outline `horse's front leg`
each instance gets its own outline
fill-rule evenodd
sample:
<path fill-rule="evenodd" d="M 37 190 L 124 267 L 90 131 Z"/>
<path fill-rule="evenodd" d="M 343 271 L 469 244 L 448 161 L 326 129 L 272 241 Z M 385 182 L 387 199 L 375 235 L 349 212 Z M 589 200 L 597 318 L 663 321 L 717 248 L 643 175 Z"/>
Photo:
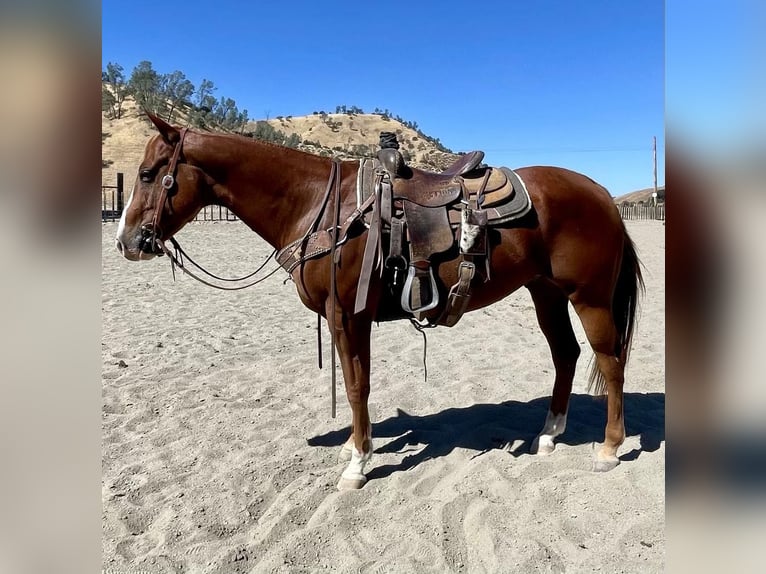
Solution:
<path fill-rule="evenodd" d="M 364 467 L 370 459 L 372 454 L 371 428 L 368 407 L 368 400 L 370 389 L 370 342 L 371 320 L 363 318 L 349 318 L 339 313 L 335 332 L 337 348 L 342 368 L 347 397 L 352 410 L 352 435 L 344 446 L 341 452 L 341 459 L 349 461 L 338 484 L 339 490 L 360 489 L 367 480 L 364 474 Z"/>

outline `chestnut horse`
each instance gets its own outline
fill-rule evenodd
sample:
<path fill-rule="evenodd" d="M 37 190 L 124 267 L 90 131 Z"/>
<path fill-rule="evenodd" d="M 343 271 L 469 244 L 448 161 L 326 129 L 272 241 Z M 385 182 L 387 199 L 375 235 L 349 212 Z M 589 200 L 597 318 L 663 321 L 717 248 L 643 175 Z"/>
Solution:
<path fill-rule="evenodd" d="M 533 207 L 519 226 L 494 228 L 490 238 L 491 260 L 489 282 L 474 281 L 468 312 L 495 303 L 521 287 L 528 288 L 535 306 L 539 325 L 548 342 L 556 371 L 549 412 L 531 451 L 547 455 L 555 449 L 554 438 L 564 432 L 579 348 L 567 310 L 571 301 L 596 356 L 590 377 L 597 394 L 607 394 L 607 418 L 604 443 L 595 454 L 594 471 L 608 471 L 618 465 L 617 450 L 624 440 L 623 399 L 624 371 L 630 348 L 639 294 L 644 288 L 637 254 L 609 192 L 588 177 L 565 169 L 553 167 L 527 167 L 516 170 L 526 185 Z M 118 226 L 117 249 L 130 261 L 149 259 L 163 252 L 163 245 L 206 205 L 224 205 L 277 250 L 305 237 L 311 226 L 326 230 L 333 222 L 332 212 L 338 208 L 341 222 L 357 209 L 356 186 L 359 161 L 345 161 L 334 164 L 334 160 L 236 135 L 204 133 L 176 128 L 150 115 L 160 134 L 148 141 L 135 184 Z M 342 262 L 333 274 L 330 255 L 305 260 L 290 273 L 304 305 L 327 320 L 335 339 L 352 416 L 352 432 L 340 455 L 349 462 L 337 486 L 342 489 L 361 488 L 366 481 L 364 469 L 372 454 L 371 425 L 367 406 L 370 389 L 370 332 L 384 288 L 381 278 L 373 275 L 365 310 L 354 312 L 357 287 L 368 231 L 361 224 L 342 246 Z M 440 263 L 436 271 L 442 286 L 456 284 L 458 255 Z M 337 174 L 338 206 L 329 192 L 333 178 Z M 335 279 L 335 298 L 331 297 L 331 279 Z"/>

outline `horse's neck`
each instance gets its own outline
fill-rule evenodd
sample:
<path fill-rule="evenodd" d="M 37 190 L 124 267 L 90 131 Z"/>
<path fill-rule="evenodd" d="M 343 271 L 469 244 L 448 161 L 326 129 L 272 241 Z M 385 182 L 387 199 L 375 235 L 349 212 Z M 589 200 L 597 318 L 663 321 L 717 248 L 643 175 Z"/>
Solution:
<path fill-rule="evenodd" d="M 276 248 L 281 248 L 303 235 L 317 214 L 330 175 L 330 160 L 290 149 L 258 142 L 219 136 L 211 139 L 211 145 L 205 145 L 216 183 L 214 187 L 215 201 L 227 207 L 265 240 Z"/>

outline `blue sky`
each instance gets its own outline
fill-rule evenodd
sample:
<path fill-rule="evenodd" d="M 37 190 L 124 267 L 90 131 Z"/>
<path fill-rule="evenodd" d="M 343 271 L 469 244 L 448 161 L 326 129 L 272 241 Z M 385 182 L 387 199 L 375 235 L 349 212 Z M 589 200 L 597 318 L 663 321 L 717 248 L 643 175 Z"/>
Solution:
<path fill-rule="evenodd" d="M 666 16 L 669 31 L 666 44 L 667 100 L 668 129 L 672 129 L 675 144 L 691 152 L 724 156 L 731 154 L 739 157 L 755 144 L 762 152 L 766 146 L 766 116 L 763 103 L 766 99 L 766 80 L 764 60 L 766 53 L 766 39 L 762 29 L 766 14 L 766 4 L 757 0 L 699 0 L 693 4 L 688 0 L 669 2 Z"/>
<path fill-rule="evenodd" d="M 474 2 L 327 2 L 284 0 L 279 2 L 162 2 L 106 0 L 102 5 L 102 66 L 111 61 L 122 65 L 127 76 L 138 62 L 148 59 L 160 74 L 181 69 L 196 86 L 204 78 L 214 81 L 217 96 L 231 97 L 255 119 L 285 115 L 306 115 L 318 110 L 333 111 L 338 104 L 355 105 L 371 112 L 377 106 L 418 124 L 421 129 L 455 151 L 486 150 L 488 164 L 514 166 L 549 164 L 577 170 L 604 184 L 614 196 L 652 185 L 652 136 L 658 137 L 659 184 L 664 184 L 664 3 L 658 0 L 561 0 Z"/>

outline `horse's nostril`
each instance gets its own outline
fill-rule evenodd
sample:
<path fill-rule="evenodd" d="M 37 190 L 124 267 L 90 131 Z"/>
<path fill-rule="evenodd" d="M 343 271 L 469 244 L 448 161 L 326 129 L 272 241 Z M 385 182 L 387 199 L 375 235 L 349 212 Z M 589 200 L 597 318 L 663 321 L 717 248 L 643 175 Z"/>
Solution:
<path fill-rule="evenodd" d="M 122 243 L 119 239 L 116 239 L 116 247 L 120 254 L 124 255 L 124 247 Z"/>

